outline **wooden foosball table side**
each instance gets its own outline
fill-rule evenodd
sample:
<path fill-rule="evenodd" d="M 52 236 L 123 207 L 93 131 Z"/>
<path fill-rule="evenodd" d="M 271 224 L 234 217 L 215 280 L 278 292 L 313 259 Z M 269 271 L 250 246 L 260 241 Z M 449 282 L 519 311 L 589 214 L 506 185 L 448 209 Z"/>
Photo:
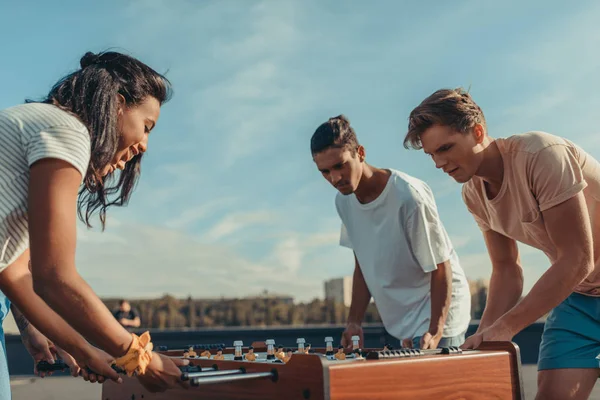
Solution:
<path fill-rule="evenodd" d="M 202 385 L 195 387 L 173 389 L 162 393 L 152 393 L 146 390 L 135 377 L 123 377 L 123 384 L 118 384 L 109 380 L 103 384 L 102 400 L 234 400 L 238 399 L 249 400 L 302 400 L 306 399 L 317 400 L 325 400 L 323 380 L 324 375 L 322 357 L 315 355 L 296 355 L 286 364 L 251 363 L 236 361 L 229 361 L 221 363 L 210 360 L 191 360 L 189 365 L 200 365 L 204 367 L 211 367 L 215 365 L 226 365 L 226 369 L 245 368 L 250 373 L 271 372 L 276 369 L 277 380 L 269 378 Z"/>
<path fill-rule="evenodd" d="M 370 361 L 359 363 L 331 365 L 327 370 L 326 384 L 329 386 L 330 400 L 357 400 L 361 399 L 384 400 L 412 400 L 416 399 L 423 400 L 453 399 L 470 400 L 524 400 L 519 349 L 513 342 L 484 343 L 478 350 L 454 355 L 418 357 L 410 360 L 395 359 Z"/>
<path fill-rule="evenodd" d="M 225 380 L 220 383 L 206 383 L 187 389 L 175 389 L 162 393 L 151 393 L 145 390 L 136 378 L 124 377 L 124 384 L 117 384 L 111 381 L 103 383 L 102 400 L 258 400 L 360 400 L 416 399 L 421 400 L 435 399 L 488 400 L 524 400 L 519 349 L 514 343 L 508 342 L 483 343 L 478 350 L 455 354 L 421 355 L 407 358 L 371 359 L 344 362 L 330 361 L 316 354 L 296 354 L 285 364 L 236 361 L 217 361 L 209 359 L 191 359 L 189 364 L 210 368 L 216 366 L 218 370 L 229 370 L 243 368 L 247 374 L 275 373 L 276 379 L 270 377 L 253 380 L 229 381 Z"/>

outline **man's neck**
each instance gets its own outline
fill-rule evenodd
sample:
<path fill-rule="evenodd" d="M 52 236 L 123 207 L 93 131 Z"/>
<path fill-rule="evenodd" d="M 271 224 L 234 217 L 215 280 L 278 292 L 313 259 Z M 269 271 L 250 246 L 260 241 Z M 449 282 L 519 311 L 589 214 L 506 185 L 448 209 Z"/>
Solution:
<path fill-rule="evenodd" d="M 493 139 L 487 138 L 486 146 L 483 151 L 483 159 L 475 175 L 484 180 L 488 189 L 495 198 L 495 195 L 501 188 L 504 176 L 504 165 L 502 156 L 498 148 L 497 142 Z"/>
<path fill-rule="evenodd" d="M 375 200 L 383 191 L 388 181 L 390 174 L 388 170 L 376 168 L 365 163 L 362 176 L 358 186 L 354 194 L 360 203 L 365 204 Z"/>

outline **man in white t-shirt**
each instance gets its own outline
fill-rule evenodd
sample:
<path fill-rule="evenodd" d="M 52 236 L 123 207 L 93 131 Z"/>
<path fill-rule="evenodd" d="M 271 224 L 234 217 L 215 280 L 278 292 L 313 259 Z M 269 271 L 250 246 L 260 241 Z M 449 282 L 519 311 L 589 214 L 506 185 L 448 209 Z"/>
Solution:
<path fill-rule="evenodd" d="M 434 198 L 430 189 L 424 182 L 396 170 L 375 168 L 365 162 L 365 148 L 359 144 L 354 131 L 346 117 L 341 115 L 330 119 L 318 127 L 311 139 L 311 151 L 317 167 L 322 174 L 338 191 L 335 202 L 342 224 L 340 244 L 353 250 L 355 258 L 351 306 L 342 340 L 344 346 L 351 345 L 351 336 L 359 335 L 363 344 L 362 320 L 372 296 L 387 332 L 401 341 L 404 347 L 430 348 L 460 346 L 464 341 L 470 320 L 471 299 L 467 280 L 448 236 L 439 218 Z"/>

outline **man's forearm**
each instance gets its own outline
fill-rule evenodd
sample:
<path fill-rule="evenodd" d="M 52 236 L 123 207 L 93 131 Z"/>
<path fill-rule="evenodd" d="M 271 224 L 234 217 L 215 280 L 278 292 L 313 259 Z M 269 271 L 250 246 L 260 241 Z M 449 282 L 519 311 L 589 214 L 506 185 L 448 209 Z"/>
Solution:
<path fill-rule="evenodd" d="M 500 318 L 500 322 L 510 329 L 515 334 L 519 332 L 537 320 L 557 306 L 571 294 L 576 286 L 584 280 L 593 267 L 593 265 L 590 260 L 579 260 L 567 258 L 563 258 L 558 261 L 549 268 L 540 278 L 525 297 L 514 307 Z"/>
<path fill-rule="evenodd" d="M 361 324 L 362 322 L 371 298 L 370 292 L 367 286 L 359 266 L 356 265 L 353 277 L 352 292 L 352 298 L 348 318 L 348 323 L 352 323 Z"/>
<path fill-rule="evenodd" d="M 523 280 L 522 269 L 517 264 L 510 266 L 499 266 L 494 268 L 491 277 L 487 295 L 486 304 L 478 329 L 480 331 L 490 326 L 502 316 L 516 305 L 522 295 L 523 287 Z"/>
<path fill-rule="evenodd" d="M 452 272 L 449 262 L 444 262 L 446 263 L 439 264 L 436 270 L 432 272 L 431 281 L 431 315 L 429 331 L 432 335 L 442 335 L 451 302 L 452 292 Z"/>
<path fill-rule="evenodd" d="M 126 353 L 132 342 L 131 334 L 123 328 L 89 286 L 77 273 L 66 276 L 57 275 L 52 281 L 34 281 L 36 292 L 73 327 L 93 343 L 114 357 L 118 357 Z"/>

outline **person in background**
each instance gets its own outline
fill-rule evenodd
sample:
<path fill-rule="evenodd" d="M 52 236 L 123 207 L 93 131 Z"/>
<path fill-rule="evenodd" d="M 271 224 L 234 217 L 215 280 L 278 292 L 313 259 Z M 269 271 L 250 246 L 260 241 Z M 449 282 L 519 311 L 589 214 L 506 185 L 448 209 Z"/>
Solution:
<path fill-rule="evenodd" d="M 118 309 L 113 314 L 119 323 L 124 327 L 128 329 L 140 327 L 141 323 L 139 312 L 134 308 L 132 308 L 130 304 L 127 300 L 121 299 L 119 303 Z"/>

